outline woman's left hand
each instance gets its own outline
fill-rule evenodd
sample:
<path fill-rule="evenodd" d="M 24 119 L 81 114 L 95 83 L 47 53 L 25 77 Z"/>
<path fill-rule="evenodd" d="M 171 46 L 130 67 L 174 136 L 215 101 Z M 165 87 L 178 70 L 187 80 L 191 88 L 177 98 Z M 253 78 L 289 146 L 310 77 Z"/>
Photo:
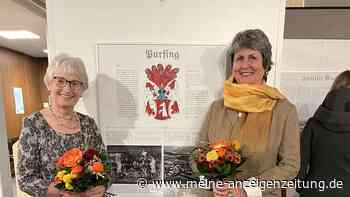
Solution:
<path fill-rule="evenodd" d="M 85 191 L 83 196 L 86 197 L 103 197 L 104 192 L 106 191 L 106 187 L 104 186 L 98 186 L 94 187 Z"/>
<path fill-rule="evenodd" d="M 232 189 L 231 188 L 230 195 L 230 196 L 237 197 L 247 197 L 246 193 L 243 188 L 236 187 Z"/>
<path fill-rule="evenodd" d="M 83 193 L 79 192 L 69 192 L 63 191 L 62 193 L 61 191 L 60 197 L 84 197 Z"/>

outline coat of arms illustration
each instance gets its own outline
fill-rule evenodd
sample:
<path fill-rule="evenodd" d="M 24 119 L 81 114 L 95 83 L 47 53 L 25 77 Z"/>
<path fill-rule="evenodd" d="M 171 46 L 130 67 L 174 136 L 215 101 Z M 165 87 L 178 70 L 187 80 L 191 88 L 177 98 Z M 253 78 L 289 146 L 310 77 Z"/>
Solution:
<path fill-rule="evenodd" d="M 145 71 L 148 80 L 146 80 L 145 87 L 147 91 L 146 102 L 145 104 L 146 106 L 145 112 L 150 116 L 151 116 L 158 120 L 165 120 L 171 118 L 171 114 L 179 113 L 179 105 L 176 96 L 176 80 L 179 70 L 178 68 L 174 68 L 170 65 L 165 65 L 161 64 L 156 65 L 152 65 L 151 68 L 146 68 Z"/>

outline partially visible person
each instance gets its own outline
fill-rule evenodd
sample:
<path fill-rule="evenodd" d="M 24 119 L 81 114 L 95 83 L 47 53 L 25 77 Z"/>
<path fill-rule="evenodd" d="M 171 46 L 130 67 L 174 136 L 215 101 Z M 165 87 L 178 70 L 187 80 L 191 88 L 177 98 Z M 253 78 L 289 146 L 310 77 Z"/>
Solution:
<path fill-rule="evenodd" d="M 224 98 L 214 101 L 210 108 L 201 130 L 200 141 L 214 143 L 218 140 L 227 140 L 236 139 L 240 141 L 242 145 L 242 155 L 247 158 L 244 163 L 239 167 L 240 173 L 235 177 L 244 180 L 255 178 L 259 180 L 287 180 L 292 179 L 296 176 L 299 169 L 300 159 L 300 144 L 297 113 L 295 106 L 291 103 L 275 88 L 266 85 L 268 73 L 271 69 L 272 62 L 271 57 L 272 56 L 271 45 L 267 37 L 263 31 L 256 29 L 250 29 L 238 33 L 234 38 L 232 45 L 232 73 L 230 78 L 224 84 Z M 266 189 L 262 192 L 256 191 L 252 192 L 238 188 L 233 189 L 225 188 L 214 188 L 214 196 L 219 196 L 223 197 L 230 196 L 240 197 L 261 195 L 264 197 L 277 197 L 281 196 L 281 188 L 272 188 Z"/>
<path fill-rule="evenodd" d="M 301 166 L 298 177 L 301 182 L 298 191 L 301 197 L 343 197 L 350 196 L 350 150 L 349 146 L 350 138 L 350 70 L 346 70 L 337 76 L 328 94 L 313 116 L 307 122 L 301 134 Z M 331 188 L 339 184 L 340 188 Z M 310 188 L 312 183 L 314 188 Z"/>
<path fill-rule="evenodd" d="M 48 67 L 44 78 L 44 82 L 49 92 L 49 106 L 24 118 L 23 124 L 19 140 L 18 163 L 18 173 L 17 178 L 20 189 L 30 195 L 37 197 L 56 197 L 61 196 L 98 197 L 103 196 L 107 186 L 98 186 L 90 189 L 85 192 L 78 193 L 61 191 L 56 188 L 52 181 L 55 171 L 57 158 L 65 151 L 75 147 L 80 147 L 87 145 L 101 152 L 106 152 L 105 147 L 98 129 L 94 120 L 88 116 L 74 111 L 74 107 L 84 92 L 88 87 L 88 78 L 83 61 L 79 58 L 62 54 L 55 57 L 51 64 Z"/>

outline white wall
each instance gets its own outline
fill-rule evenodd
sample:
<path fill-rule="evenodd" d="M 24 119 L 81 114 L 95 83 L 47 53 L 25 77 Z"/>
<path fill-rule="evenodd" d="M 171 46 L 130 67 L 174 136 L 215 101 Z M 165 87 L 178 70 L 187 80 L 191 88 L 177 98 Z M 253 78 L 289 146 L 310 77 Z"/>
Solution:
<path fill-rule="evenodd" d="M 314 39 L 285 39 L 283 42 L 283 54 L 281 57 L 281 62 L 276 71 L 276 86 L 279 86 L 280 82 L 280 72 L 301 72 L 305 73 L 310 72 L 340 72 L 350 69 L 350 61 L 349 56 L 350 40 L 336 40 Z"/>
<path fill-rule="evenodd" d="M 315 111 L 324 99 L 330 88 L 335 78 L 340 72 L 350 69 L 350 61 L 349 56 L 350 40 L 333 40 L 311 39 L 286 39 L 284 43 L 282 60 L 280 65 L 277 70 L 276 76 L 276 83 L 280 88 L 280 89 L 297 107 L 300 121 L 304 122 L 313 115 Z"/>
<path fill-rule="evenodd" d="M 281 65 L 277 70 L 282 71 L 342 71 L 346 69 L 350 69 L 350 61 L 349 54 L 350 44 L 350 40 L 335 40 L 313 39 L 284 39 L 283 53 L 282 58 Z"/>
<path fill-rule="evenodd" d="M 226 0 L 215 1 L 209 0 L 108 0 L 101 1 L 67 0 L 47 0 L 48 32 L 48 42 L 49 56 L 52 57 L 62 52 L 81 57 L 85 61 L 90 79 L 90 88 L 77 108 L 83 112 L 88 113 L 96 118 L 97 114 L 96 79 L 97 75 L 96 44 L 101 43 L 145 43 L 168 44 L 222 44 L 229 45 L 237 32 L 250 28 L 260 28 L 268 35 L 273 46 L 273 60 L 276 64 L 274 68 L 278 67 L 283 41 L 285 0 L 271 0 L 267 1 L 245 0 L 238 1 Z M 274 69 L 269 79 L 269 83 L 274 83 Z M 156 193 L 152 196 L 162 196 Z"/>
<path fill-rule="evenodd" d="M 48 42 L 49 56 L 52 57 L 62 52 L 81 57 L 88 66 L 88 72 L 92 86 L 84 96 L 83 103 L 78 106 L 78 110 L 86 112 L 95 117 L 97 113 L 95 86 L 96 66 L 95 48 L 97 43 L 140 43 L 195 44 L 224 44 L 229 45 L 235 33 L 248 28 L 261 28 L 269 37 L 273 46 L 274 62 L 278 63 L 282 47 L 285 4 L 285 0 L 272 0 L 266 1 L 246 0 L 242 1 L 222 0 L 217 1 L 207 0 L 111 0 L 98 1 L 69 0 L 47 0 L 48 20 Z M 270 83 L 274 83 L 273 73 L 270 78 Z"/>

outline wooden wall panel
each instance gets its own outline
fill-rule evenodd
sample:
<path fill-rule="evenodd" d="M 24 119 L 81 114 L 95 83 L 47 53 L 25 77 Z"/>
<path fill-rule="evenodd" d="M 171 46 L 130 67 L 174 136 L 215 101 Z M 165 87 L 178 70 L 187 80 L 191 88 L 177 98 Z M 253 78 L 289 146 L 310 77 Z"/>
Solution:
<path fill-rule="evenodd" d="M 31 112 L 37 111 L 41 109 L 41 105 L 42 101 L 41 102 L 40 83 L 39 73 L 38 70 L 39 66 L 35 65 L 35 62 L 31 59 L 29 59 L 25 58 L 23 63 L 24 67 L 24 88 L 23 93 L 24 99 L 27 103 L 26 107 L 26 111 Z"/>
<path fill-rule="evenodd" d="M 304 0 L 287 0 L 286 8 L 287 6 L 287 8 L 290 7 L 304 7 Z"/>
<path fill-rule="evenodd" d="M 46 70 L 48 66 L 48 59 L 46 58 L 38 58 L 36 64 L 40 66 L 39 72 L 40 84 L 41 99 L 42 103 L 45 102 L 49 103 L 48 102 L 48 92 L 46 87 L 44 83 L 43 84 L 43 79 L 46 72 Z"/>
<path fill-rule="evenodd" d="M 19 69 L 20 71 L 19 60 L 11 51 L 9 51 L 4 49 L 0 49 L 0 64 L 2 65 L 3 81 L 2 83 L 3 87 L 3 98 L 5 109 L 5 117 L 7 129 L 7 134 L 8 138 L 11 138 L 16 136 L 16 131 L 18 131 L 20 127 L 20 123 L 17 119 L 21 117 L 16 117 L 14 109 L 14 105 L 11 87 L 12 85 L 13 87 L 13 83 L 17 81 L 15 76 L 12 79 L 11 72 L 13 69 L 11 71 L 10 65 L 16 65 L 18 71 Z M 12 74 L 16 75 L 16 72 Z"/>
<path fill-rule="evenodd" d="M 17 137 L 19 136 L 23 118 L 33 112 L 40 110 L 42 107 L 43 97 L 44 93 L 42 93 L 42 80 L 41 73 L 45 72 L 47 65 L 47 60 L 43 60 L 35 58 L 0 47 L 0 60 L 2 80 L 2 89 L 4 97 L 5 113 L 6 122 L 7 126 L 7 134 L 9 138 Z M 15 114 L 15 106 L 13 94 L 13 87 L 21 87 L 24 101 L 24 106 L 25 114 Z"/>

